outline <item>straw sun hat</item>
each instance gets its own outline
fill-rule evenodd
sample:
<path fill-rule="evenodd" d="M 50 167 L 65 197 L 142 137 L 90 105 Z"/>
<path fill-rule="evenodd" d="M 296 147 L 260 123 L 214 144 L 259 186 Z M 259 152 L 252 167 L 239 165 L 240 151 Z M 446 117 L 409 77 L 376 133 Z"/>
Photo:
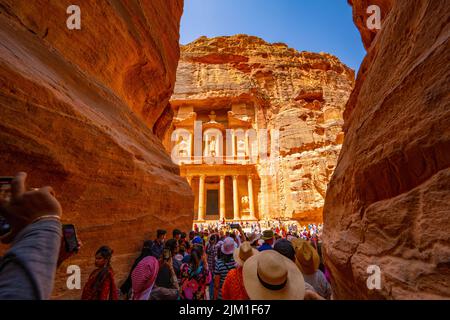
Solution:
<path fill-rule="evenodd" d="M 253 300 L 303 300 L 305 292 L 305 284 L 303 276 L 298 267 L 292 261 L 273 250 L 267 250 L 248 258 L 244 265 L 243 270 L 244 285 L 248 295 Z"/>
<path fill-rule="evenodd" d="M 303 240 L 298 241 L 293 241 L 293 245 L 295 250 L 296 264 L 303 274 L 309 275 L 313 274 L 318 270 L 320 263 L 320 258 L 315 248 L 311 244 Z"/>
<path fill-rule="evenodd" d="M 235 261 L 241 266 L 243 266 L 245 261 L 246 261 L 251 257 L 254 255 L 259 253 L 259 251 L 251 247 L 251 243 L 246 241 L 241 244 L 240 247 L 235 249 L 233 254 L 234 258 Z"/>

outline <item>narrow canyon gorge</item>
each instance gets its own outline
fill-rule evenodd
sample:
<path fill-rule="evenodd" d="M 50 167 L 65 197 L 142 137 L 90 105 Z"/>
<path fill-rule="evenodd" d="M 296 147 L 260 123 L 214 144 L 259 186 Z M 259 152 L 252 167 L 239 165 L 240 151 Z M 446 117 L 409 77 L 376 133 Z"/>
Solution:
<path fill-rule="evenodd" d="M 81 252 L 58 268 L 53 299 L 80 299 L 80 290 L 68 290 L 66 269 L 69 264 L 81 266 L 83 286 L 92 270 L 95 250 L 106 243 L 114 250 L 113 264 L 117 283 L 123 282 L 145 239 L 154 239 L 157 228 L 189 230 L 201 209 L 191 183 L 171 160 L 172 134 L 176 126 L 194 115 L 215 121 L 221 117 L 258 129 L 265 128 L 279 131 L 279 155 L 276 162 L 260 160 L 254 170 L 261 180 L 242 181 L 247 197 L 255 190 L 255 213 L 260 219 L 281 217 L 305 223 L 324 221 L 324 261 L 330 272 L 335 299 L 450 299 L 450 149 L 449 60 L 450 14 L 447 1 L 423 0 L 348 0 L 367 54 L 357 75 L 336 57 L 327 53 L 300 52 L 282 43 L 271 43 L 250 35 L 211 38 L 203 37 L 180 48 L 179 35 L 184 0 L 118 1 L 77 1 L 83 12 L 82 30 L 69 30 L 66 25 L 68 1 L 30 1 L 0 0 L 0 176 L 10 176 L 19 171 L 28 172 L 28 187 L 52 186 L 63 208 L 63 223 L 73 223 L 82 242 Z M 368 30 L 366 8 L 373 3 L 382 11 L 382 29 Z M 381 290 L 367 289 L 367 267 L 377 265 L 382 275 Z"/>

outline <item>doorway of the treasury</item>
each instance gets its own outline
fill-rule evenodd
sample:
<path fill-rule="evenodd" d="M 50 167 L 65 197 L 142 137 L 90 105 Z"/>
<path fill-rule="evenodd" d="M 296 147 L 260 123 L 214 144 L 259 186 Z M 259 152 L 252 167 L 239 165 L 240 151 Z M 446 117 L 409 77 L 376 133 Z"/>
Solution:
<path fill-rule="evenodd" d="M 259 210 L 258 205 L 258 196 L 260 188 L 260 183 L 259 178 L 255 172 L 254 167 L 246 166 L 234 166 L 221 165 L 217 166 L 182 166 L 182 175 L 186 177 L 191 186 L 195 197 L 194 210 L 194 220 L 197 222 L 216 221 L 224 219 L 228 221 L 253 221 L 258 219 Z"/>

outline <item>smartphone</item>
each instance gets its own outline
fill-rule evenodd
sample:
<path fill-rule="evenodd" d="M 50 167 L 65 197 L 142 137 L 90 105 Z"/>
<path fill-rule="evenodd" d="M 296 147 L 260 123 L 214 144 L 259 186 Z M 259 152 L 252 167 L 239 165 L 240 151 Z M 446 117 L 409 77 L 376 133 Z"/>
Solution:
<path fill-rule="evenodd" d="M 0 177 L 0 198 L 2 201 L 9 202 L 11 199 L 11 194 L 12 182 L 14 178 L 15 177 Z M 11 231 L 11 227 L 10 225 L 5 218 L 1 215 L 1 210 L 0 212 L 0 237 L 2 237 L 9 233 Z"/>
<path fill-rule="evenodd" d="M 65 245 L 66 252 L 70 253 L 73 252 L 78 252 L 78 241 L 75 228 L 73 224 L 66 224 L 64 225 L 63 226 L 63 234 Z"/>
<path fill-rule="evenodd" d="M 234 223 L 230 225 L 231 229 L 239 229 L 240 225 L 239 223 Z"/>

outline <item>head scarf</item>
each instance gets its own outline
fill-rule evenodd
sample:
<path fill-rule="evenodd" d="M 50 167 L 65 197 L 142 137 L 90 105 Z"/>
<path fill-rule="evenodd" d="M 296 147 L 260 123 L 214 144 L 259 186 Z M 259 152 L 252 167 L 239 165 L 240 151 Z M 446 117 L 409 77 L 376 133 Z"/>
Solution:
<path fill-rule="evenodd" d="M 152 289 L 159 271 L 159 263 L 157 259 L 152 256 L 148 256 L 141 260 L 132 273 L 132 280 L 133 300 L 148 300 Z"/>

